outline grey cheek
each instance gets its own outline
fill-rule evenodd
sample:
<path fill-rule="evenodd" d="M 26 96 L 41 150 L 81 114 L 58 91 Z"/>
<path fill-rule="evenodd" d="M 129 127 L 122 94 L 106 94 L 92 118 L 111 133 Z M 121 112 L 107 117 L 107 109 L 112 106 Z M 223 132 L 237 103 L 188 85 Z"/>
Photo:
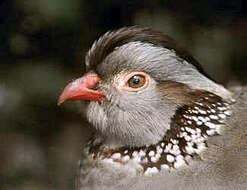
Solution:
<path fill-rule="evenodd" d="M 90 103 L 87 108 L 87 118 L 90 123 L 98 130 L 102 131 L 106 130 L 108 121 L 107 116 L 103 108 L 103 107 L 100 106 L 98 102 L 90 102 Z"/>

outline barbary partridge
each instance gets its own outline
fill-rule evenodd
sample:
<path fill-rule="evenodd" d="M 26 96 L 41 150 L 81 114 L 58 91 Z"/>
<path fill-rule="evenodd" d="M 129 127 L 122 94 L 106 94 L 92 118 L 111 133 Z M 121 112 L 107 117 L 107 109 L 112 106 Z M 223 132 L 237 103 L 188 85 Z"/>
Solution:
<path fill-rule="evenodd" d="M 95 134 L 84 149 L 76 185 L 77 190 L 111 190 L 115 189 L 148 190 L 247 190 L 247 88 L 239 87 L 232 93 L 212 80 L 193 57 L 168 36 L 159 32 L 150 29 L 137 27 L 126 27 L 115 31 L 106 33 L 95 42 L 87 54 L 85 60 L 87 72 L 80 78 L 67 85 L 59 98 L 58 105 L 67 100 L 78 100 L 79 106 L 83 108 L 88 121 L 95 129 Z"/>

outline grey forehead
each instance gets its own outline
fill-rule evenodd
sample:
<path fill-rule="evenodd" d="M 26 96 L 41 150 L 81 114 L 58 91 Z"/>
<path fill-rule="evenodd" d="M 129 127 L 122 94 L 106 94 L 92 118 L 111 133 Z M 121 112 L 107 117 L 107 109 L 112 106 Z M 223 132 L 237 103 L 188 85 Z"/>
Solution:
<path fill-rule="evenodd" d="M 134 70 L 143 71 L 152 75 L 152 77 L 157 79 L 162 78 L 168 78 L 172 74 L 173 74 L 181 68 L 193 68 L 195 67 L 177 56 L 175 51 L 171 50 L 161 47 L 157 47 L 150 43 L 145 43 L 136 41 L 134 42 L 130 42 L 121 46 L 117 48 L 104 59 L 95 69 L 95 71 L 104 77 L 108 77 L 113 74 L 121 72 L 124 70 Z"/>
<path fill-rule="evenodd" d="M 148 60 L 154 59 L 155 61 L 155 56 L 160 54 L 169 53 L 168 58 L 172 54 L 174 55 L 173 58 L 180 58 L 186 61 L 196 67 L 198 71 L 205 75 L 204 71 L 196 60 L 186 51 L 182 48 L 172 39 L 168 36 L 162 33 L 145 28 L 133 27 L 126 27 L 113 32 L 108 32 L 106 33 L 96 41 L 94 43 L 92 47 L 88 52 L 86 58 L 86 62 L 87 70 L 100 70 L 96 68 L 101 67 L 102 63 L 106 61 L 108 57 L 114 58 L 115 62 L 119 56 L 123 53 L 117 50 L 123 50 L 128 47 L 128 51 L 125 51 L 127 54 L 135 48 L 137 47 L 144 52 L 138 56 L 136 56 L 136 59 L 145 57 L 147 60 L 147 56 L 152 56 Z M 121 64 L 118 62 L 107 65 L 107 67 L 121 67 Z M 155 52 L 155 55 L 147 52 L 151 50 L 154 50 L 151 52 Z M 115 51 L 119 54 L 114 54 Z M 148 49 L 144 50 L 146 46 Z M 107 68 L 103 66 L 104 70 Z M 132 65 L 133 67 L 137 65 Z M 109 68 L 107 70 L 111 70 Z M 114 70 L 110 71 L 113 72 Z"/>

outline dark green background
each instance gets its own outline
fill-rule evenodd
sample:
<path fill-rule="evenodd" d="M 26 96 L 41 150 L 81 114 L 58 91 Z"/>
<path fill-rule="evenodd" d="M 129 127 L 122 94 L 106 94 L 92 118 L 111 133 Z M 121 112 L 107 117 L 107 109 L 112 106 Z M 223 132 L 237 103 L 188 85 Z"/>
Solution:
<path fill-rule="evenodd" d="M 0 2 L 0 138 L 0 189 L 8 190 L 17 189 L 29 190 L 72 189 L 78 159 L 81 147 L 90 133 L 88 125 L 81 117 L 73 103 L 67 103 L 60 107 L 55 106 L 57 99 L 64 86 L 73 79 L 82 75 L 84 68 L 84 55 L 94 40 L 108 30 L 131 25 L 148 26 L 157 30 L 161 30 L 177 40 L 195 56 L 210 75 L 219 82 L 224 84 L 237 83 L 245 84 L 247 79 L 247 3 L 243 0 L 209 0 L 205 1 L 187 0 L 161 0 L 151 1 L 135 0 L 131 1 L 115 0 L 14 0 L 5 0 Z"/>

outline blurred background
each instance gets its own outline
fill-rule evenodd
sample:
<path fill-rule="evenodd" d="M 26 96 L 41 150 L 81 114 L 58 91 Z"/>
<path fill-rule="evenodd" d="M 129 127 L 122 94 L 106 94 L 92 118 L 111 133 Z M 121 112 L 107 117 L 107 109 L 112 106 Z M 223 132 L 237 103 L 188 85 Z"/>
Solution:
<path fill-rule="evenodd" d="M 56 105 L 57 98 L 66 84 L 76 78 L 82 75 L 84 68 L 84 55 L 94 40 L 107 31 L 124 26 L 134 25 L 147 26 L 165 32 L 178 41 L 197 58 L 207 72 L 217 81 L 223 84 L 236 83 L 247 84 L 247 0 L 207 0 L 203 1 L 187 0 L 155 0 L 151 1 L 135 0 L 130 1 L 116 0 L 15 0 L 1 0 L 0 5 L 0 190 L 7 190 L 57 190 L 68 190 L 73 189 L 76 170 L 81 148 L 90 134 L 90 129 L 78 112 L 74 103 L 70 102 L 58 107 Z"/>

